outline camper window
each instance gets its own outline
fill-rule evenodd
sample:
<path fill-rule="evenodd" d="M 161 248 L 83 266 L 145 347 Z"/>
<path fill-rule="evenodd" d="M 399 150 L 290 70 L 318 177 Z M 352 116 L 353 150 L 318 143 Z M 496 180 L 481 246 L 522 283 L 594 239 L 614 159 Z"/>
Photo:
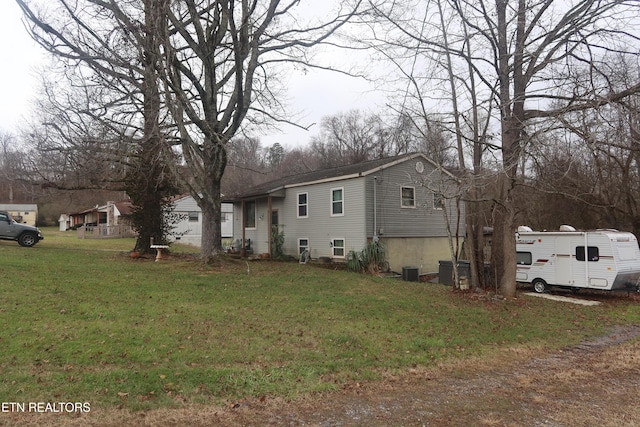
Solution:
<path fill-rule="evenodd" d="M 517 264 L 520 265 L 531 265 L 532 263 L 532 254 L 529 252 L 517 252 Z"/>
<path fill-rule="evenodd" d="M 599 251 L 598 247 L 588 246 L 587 249 L 587 255 L 588 261 L 592 261 L 595 262 L 599 260 Z M 579 261 L 585 261 L 585 246 L 577 246 L 576 249 L 576 259 Z"/>

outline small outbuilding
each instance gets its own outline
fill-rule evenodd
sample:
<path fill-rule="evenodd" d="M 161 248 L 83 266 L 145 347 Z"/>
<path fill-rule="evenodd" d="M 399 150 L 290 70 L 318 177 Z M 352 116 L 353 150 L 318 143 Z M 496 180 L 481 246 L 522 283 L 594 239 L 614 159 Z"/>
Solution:
<path fill-rule="evenodd" d="M 66 231 L 70 228 L 71 224 L 70 216 L 67 214 L 61 214 L 58 220 L 59 224 L 59 230 L 62 231 Z"/>
<path fill-rule="evenodd" d="M 0 210 L 7 211 L 16 222 L 33 226 L 36 226 L 38 212 L 38 208 L 37 204 L 0 204 Z"/>

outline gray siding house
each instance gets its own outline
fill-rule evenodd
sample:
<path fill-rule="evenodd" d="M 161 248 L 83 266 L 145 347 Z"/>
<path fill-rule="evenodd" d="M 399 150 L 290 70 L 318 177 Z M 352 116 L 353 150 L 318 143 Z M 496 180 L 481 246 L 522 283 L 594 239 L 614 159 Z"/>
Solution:
<path fill-rule="evenodd" d="M 387 246 L 389 263 L 392 271 L 401 271 L 404 266 L 418 267 L 421 272 L 437 272 L 440 259 L 450 259 L 447 225 L 447 216 L 453 233 L 464 233 L 464 205 L 455 203 L 459 188 L 454 176 L 440 168 L 426 156 L 418 153 L 306 173 L 261 184 L 227 201 L 232 202 L 234 207 L 234 240 L 245 243 L 255 254 L 272 253 L 273 249 L 271 230 L 274 225 L 284 234 L 284 253 L 297 257 L 303 250 L 308 249 L 312 259 L 326 257 L 338 261 L 344 260 L 350 250 L 360 251 L 371 239 L 379 239 Z"/>

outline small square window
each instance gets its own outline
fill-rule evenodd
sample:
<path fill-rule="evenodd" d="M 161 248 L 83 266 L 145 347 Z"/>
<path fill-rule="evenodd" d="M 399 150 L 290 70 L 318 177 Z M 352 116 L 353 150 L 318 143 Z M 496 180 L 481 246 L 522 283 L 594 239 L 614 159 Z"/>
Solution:
<path fill-rule="evenodd" d="M 531 265 L 532 263 L 532 256 L 531 252 L 517 252 L 516 255 L 516 261 L 518 265 Z"/>
<path fill-rule="evenodd" d="M 445 205 L 445 198 L 443 194 L 438 192 L 435 192 L 433 196 L 433 209 L 437 210 L 441 210 L 444 209 Z"/>
<path fill-rule="evenodd" d="M 195 211 L 190 211 L 192 212 L 188 212 L 188 221 L 191 222 L 198 222 L 199 218 L 199 213 Z"/>
<path fill-rule="evenodd" d="M 309 248 L 309 240 L 304 238 L 300 238 L 302 239 L 298 239 L 298 253 L 301 254 L 306 250 L 310 249 Z"/>
<path fill-rule="evenodd" d="M 343 239 L 333 239 L 332 242 L 332 253 L 334 258 L 344 258 L 345 256 L 345 240 Z"/>
<path fill-rule="evenodd" d="M 591 262 L 595 262 L 599 261 L 599 247 L 587 246 L 587 260 Z M 576 249 L 576 260 L 581 261 L 585 261 L 585 246 L 577 246 Z"/>
<path fill-rule="evenodd" d="M 415 187 L 401 187 L 401 208 L 416 208 L 415 193 Z"/>

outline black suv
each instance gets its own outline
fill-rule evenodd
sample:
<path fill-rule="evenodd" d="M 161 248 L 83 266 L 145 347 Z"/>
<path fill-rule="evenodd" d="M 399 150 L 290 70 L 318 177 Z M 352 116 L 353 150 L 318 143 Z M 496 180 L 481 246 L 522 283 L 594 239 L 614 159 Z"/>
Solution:
<path fill-rule="evenodd" d="M 8 212 L 0 211 L 0 239 L 5 240 L 15 240 L 22 246 L 27 247 L 31 247 L 44 238 L 39 229 L 29 225 L 18 223 L 12 219 Z"/>

